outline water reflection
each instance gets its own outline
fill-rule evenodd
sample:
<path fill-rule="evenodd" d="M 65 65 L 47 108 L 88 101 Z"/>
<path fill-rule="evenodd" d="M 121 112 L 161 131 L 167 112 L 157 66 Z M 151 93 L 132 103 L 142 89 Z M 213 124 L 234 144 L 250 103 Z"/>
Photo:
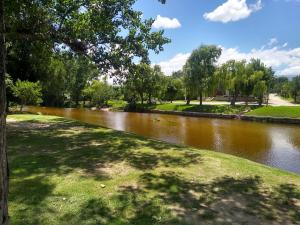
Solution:
<path fill-rule="evenodd" d="M 144 136 L 158 139 L 173 143 L 189 145 L 203 149 L 210 149 L 238 156 L 268 165 L 300 173 L 300 126 L 294 125 L 287 125 L 269 124 L 232 120 L 184 117 L 180 116 L 151 114 L 112 112 L 105 112 L 93 111 L 85 109 L 69 109 L 38 107 L 30 107 L 26 110 L 33 112 L 40 112 L 47 114 L 61 116 L 93 124 L 97 124 L 114 129 L 136 133 Z"/>

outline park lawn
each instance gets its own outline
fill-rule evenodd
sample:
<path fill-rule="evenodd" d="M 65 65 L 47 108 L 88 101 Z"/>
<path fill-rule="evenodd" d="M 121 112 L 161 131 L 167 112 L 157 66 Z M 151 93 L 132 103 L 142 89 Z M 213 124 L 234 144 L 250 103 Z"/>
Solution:
<path fill-rule="evenodd" d="M 150 106 L 147 106 L 147 108 L 152 109 L 162 110 L 169 111 L 176 111 L 197 112 L 208 113 L 229 114 L 238 114 L 243 112 L 247 110 L 250 110 L 254 108 L 258 108 L 256 107 L 258 106 L 235 105 L 237 106 L 225 105 L 197 105 L 193 104 L 189 105 L 183 104 L 168 103 L 164 104 L 158 104 Z"/>
<path fill-rule="evenodd" d="M 249 112 L 245 115 L 258 116 L 264 116 L 277 117 L 296 118 L 300 118 L 300 106 L 279 106 L 277 107 L 268 106 L 260 108 L 259 108 Z"/>
<path fill-rule="evenodd" d="M 224 154 L 165 143 L 131 134 L 63 119 L 59 117 L 23 114 L 8 116 L 8 149 L 10 168 L 9 210 L 12 224 L 25 225 L 58 225 L 62 224 L 79 225 L 113 224 L 115 225 L 172 224 L 300 224 L 300 176 L 295 174 L 264 166 L 250 161 Z"/>

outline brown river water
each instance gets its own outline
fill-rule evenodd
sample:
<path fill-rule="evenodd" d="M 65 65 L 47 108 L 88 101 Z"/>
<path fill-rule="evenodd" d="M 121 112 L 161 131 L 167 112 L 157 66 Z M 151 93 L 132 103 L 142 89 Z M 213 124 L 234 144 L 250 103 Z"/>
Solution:
<path fill-rule="evenodd" d="M 27 107 L 26 110 L 32 112 L 40 112 L 44 114 L 60 116 L 70 119 L 73 119 L 91 124 L 99 125 L 117 130 L 131 132 L 136 134 L 177 144 L 182 144 L 191 146 L 202 149 L 207 149 L 225 153 L 241 157 L 270 166 L 279 168 L 298 173 L 300 174 L 300 125 L 292 125 L 250 122 L 246 121 L 188 117 L 172 115 L 141 113 L 111 112 L 93 111 L 86 109 L 72 109 L 41 107 Z"/>

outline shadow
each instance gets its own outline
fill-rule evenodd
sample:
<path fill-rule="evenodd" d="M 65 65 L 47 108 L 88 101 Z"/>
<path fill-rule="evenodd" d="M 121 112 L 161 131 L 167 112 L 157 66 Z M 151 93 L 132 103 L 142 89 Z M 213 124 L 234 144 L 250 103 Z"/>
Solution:
<path fill-rule="evenodd" d="M 200 153 L 196 153 L 185 151 L 181 151 L 183 147 L 175 147 L 169 144 L 158 141 L 144 139 L 135 135 L 106 129 L 99 128 L 95 129 L 95 127 L 81 124 L 77 122 L 54 119 L 55 123 L 44 125 L 42 122 L 38 123 L 32 121 L 24 123 L 15 123 L 19 125 L 9 125 L 8 134 L 9 150 L 10 159 L 12 162 L 12 176 L 23 177 L 35 174 L 65 174 L 80 169 L 98 179 L 106 179 L 110 178 L 104 173 L 99 172 L 99 168 L 105 164 L 126 162 L 130 166 L 136 169 L 143 170 L 151 169 L 158 166 L 163 166 L 167 167 L 174 166 L 186 166 L 195 162 L 199 162 L 201 157 Z"/>
<path fill-rule="evenodd" d="M 234 105 L 236 106 L 226 105 L 188 105 L 190 106 L 182 110 L 184 111 L 209 113 L 230 114 L 230 113 L 234 114 L 242 112 L 246 110 L 258 108 L 258 106 L 254 106 L 250 105 L 249 106 L 243 105 Z"/>
<path fill-rule="evenodd" d="M 299 202 L 300 200 L 299 193 L 295 186 L 289 184 L 281 185 L 273 190 L 264 187 L 261 178 L 257 176 L 255 177 L 235 178 L 224 176 L 207 183 L 203 183 L 195 180 L 186 180 L 177 174 L 168 172 L 163 174 L 144 173 L 140 178 L 138 186 L 119 186 L 117 193 L 108 200 L 104 197 L 100 198 L 93 198 L 82 204 L 78 212 L 71 213 L 63 216 L 60 221 L 63 225 L 67 220 L 69 224 L 87 224 L 91 225 L 102 224 L 150 225 L 153 224 L 177 225 L 200 224 L 299 224 L 300 220 L 299 215 L 300 209 Z"/>
<path fill-rule="evenodd" d="M 22 179 L 10 179 L 9 202 L 9 207 L 14 209 L 18 211 L 14 216 L 13 221 L 19 221 L 15 224 L 24 225 L 30 225 L 43 224 L 44 219 L 44 214 L 49 214 L 56 213 L 43 201 L 47 198 L 52 198 L 54 197 L 52 193 L 56 185 L 51 184 L 46 177 L 39 176 L 39 177 L 30 178 Z"/>
<path fill-rule="evenodd" d="M 158 193 L 166 204 L 170 205 L 177 216 L 184 222 L 191 224 L 204 224 L 211 222 L 221 224 L 267 224 L 271 221 L 277 223 L 296 224 L 300 222 L 300 191 L 295 185 L 289 184 L 283 184 L 271 191 L 263 186 L 263 181 L 259 176 L 242 178 L 239 179 L 225 176 L 216 179 L 209 183 L 203 183 L 193 180 L 188 180 L 174 173 L 166 173 L 157 175 L 150 173 L 146 173 L 140 178 L 147 191 L 154 191 Z"/>
<path fill-rule="evenodd" d="M 148 140 L 134 135 L 87 125 L 72 121 L 58 120 L 53 123 L 34 122 L 18 125 L 9 125 L 8 132 L 9 145 L 8 150 L 11 169 L 10 194 L 10 200 L 15 208 L 14 220 L 15 224 L 45 224 L 49 220 L 56 224 L 126 224 L 130 225 L 173 224 L 300 224 L 300 189 L 293 184 L 283 183 L 272 188 L 265 185 L 263 179 L 258 176 L 250 177 L 238 177 L 223 176 L 208 180 L 211 176 L 200 174 L 196 177 L 190 177 L 185 174 L 180 173 L 181 169 L 202 162 L 201 154 L 195 151 L 188 150 L 158 141 Z M 111 180 L 123 176 L 126 170 L 135 170 L 135 184 L 114 183 L 113 188 L 102 189 L 101 196 L 97 196 L 96 192 L 79 199 L 78 202 L 65 201 L 62 196 L 55 196 L 55 183 L 51 183 L 46 177 L 51 176 L 62 178 L 70 173 L 77 173 L 82 176 L 101 181 Z M 60 213 L 61 204 L 68 209 Z"/>

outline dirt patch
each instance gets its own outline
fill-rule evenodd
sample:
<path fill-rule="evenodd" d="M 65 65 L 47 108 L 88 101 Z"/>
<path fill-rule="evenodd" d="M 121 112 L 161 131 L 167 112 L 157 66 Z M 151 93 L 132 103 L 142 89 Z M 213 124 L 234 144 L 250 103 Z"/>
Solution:
<path fill-rule="evenodd" d="M 96 165 L 96 171 L 97 171 L 102 174 L 105 174 L 110 177 L 121 176 L 125 176 L 131 173 L 135 169 L 133 168 L 125 162 L 121 162 L 119 163 L 100 163 Z"/>

